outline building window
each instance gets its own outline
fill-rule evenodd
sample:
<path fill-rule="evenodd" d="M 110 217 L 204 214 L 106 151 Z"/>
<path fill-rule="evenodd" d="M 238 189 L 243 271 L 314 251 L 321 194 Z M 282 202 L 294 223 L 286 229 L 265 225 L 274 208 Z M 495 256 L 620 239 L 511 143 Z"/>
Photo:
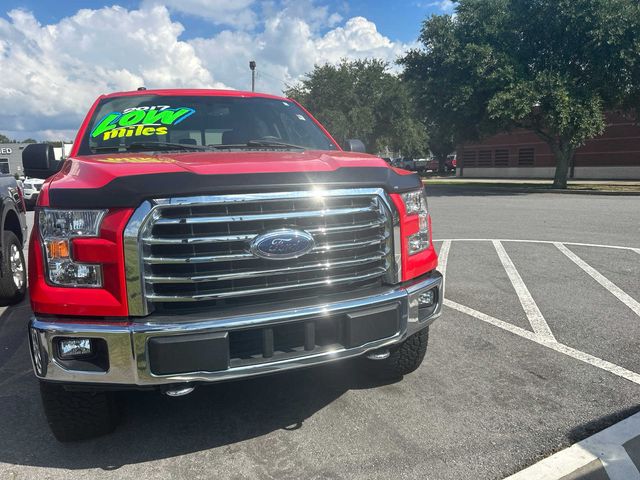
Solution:
<path fill-rule="evenodd" d="M 490 150 L 481 150 L 478 154 L 478 167 L 491 167 L 492 165 L 492 151 Z"/>
<path fill-rule="evenodd" d="M 463 157 L 462 159 L 463 161 L 462 166 L 465 167 L 475 167 L 476 165 L 476 151 L 466 151 L 466 149 L 463 153 Z"/>
<path fill-rule="evenodd" d="M 10 172 L 9 167 L 9 163 L 8 159 L 0 159 L 0 173 L 3 174 L 9 174 Z"/>
<path fill-rule="evenodd" d="M 535 151 L 534 148 L 520 148 L 518 155 L 518 166 L 533 166 L 534 164 Z"/>
<path fill-rule="evenodd" d="M 494 167 L 509 167 L 509 149 L 496 149 L 494 153 Z"/>

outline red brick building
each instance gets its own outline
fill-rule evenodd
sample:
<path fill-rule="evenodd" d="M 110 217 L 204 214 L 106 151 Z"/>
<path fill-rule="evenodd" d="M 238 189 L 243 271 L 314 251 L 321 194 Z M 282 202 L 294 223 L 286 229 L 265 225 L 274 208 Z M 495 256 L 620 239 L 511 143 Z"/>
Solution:
<path fill-rule="evenodd" d="M 553 178 L 555 170 L 555 160 L 549 146 L 531 131 L 519 130 L 508 133 L 496 134 L 480 143 L 466 144 L 457 149 L 457 175 L 467 177 L 484 177 L 488 178 L 505 177 L 536 178 Z M 606 130 L 602 135 L 589 141 L 576 151 L 570 173 L 570 178 L 581 179 L 625 179 L 640 180 L 640 127 L 629 120 L 619 116 L 609 115 Z"/>

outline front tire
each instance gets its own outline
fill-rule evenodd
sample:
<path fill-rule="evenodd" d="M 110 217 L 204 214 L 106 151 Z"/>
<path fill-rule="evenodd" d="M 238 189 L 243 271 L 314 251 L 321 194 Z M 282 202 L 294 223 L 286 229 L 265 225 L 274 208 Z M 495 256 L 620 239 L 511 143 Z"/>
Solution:
<path fill-rule="evenodd" d="M 386 378 L 399 378 L 415 371 L 422 363 L 426 354 L 429 334 L 428 326 L 409 337 L 401 344 L 391 349 L 389 357 L 383 360 L 368 360 L 370 363 L 369 367 L 378 371 L 380 375 Z"/>
<path fill-rule="evenodd" d="M 66 391 L 62 385 L 40 382 L 40 390 L 42 402 L 49 426 L 56 439 L 61 442 L 79 441 L 111 433 L 117 426 L 120 419 L 120 414 L 113 392 L 98 391 L 94 392 L 76 391 Z"/>
<path fill-rule="evenodd" d="M 0 278 L 0 300 L 3 304 L 8 305 L 16 304 L 24 299 L 26 292 L 27 279 L 26 274 L 26 265 L 22 245 L 13 231 L 3 231 L 3 239 Z"/>

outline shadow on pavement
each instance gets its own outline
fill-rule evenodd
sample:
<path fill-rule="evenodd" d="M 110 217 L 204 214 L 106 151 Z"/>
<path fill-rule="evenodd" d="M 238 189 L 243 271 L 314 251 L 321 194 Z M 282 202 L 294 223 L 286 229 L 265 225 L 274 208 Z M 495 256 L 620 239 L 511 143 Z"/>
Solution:
<path fill-rule="evenodd" d="M 71 469 L 101 468 L 110 471 L 124 465 L 171 457 L 230 444 L 260 436 L 279 429 L 292 430 L 300 428 L 306 419 L 351 389 L 373 388 L 381 384 L 358 375 L 357 363 L 349 362 L 280 375 L 200 387 L 191 395 L 181 398 L 170 398 L 153 391 L 131 391 L 122 394 L 126 406 L 124 422 L 113 434 L 84 442 L 65 444 L 58 443 L 50 433 L 41 408 L 37 381 L 31 371 L 26 330 L 30 309 L 26 303 L 6 310 L 0 317 L 0 433 L 0 463 Z"/>
<path fill-rule="evenodd" d="M 527 195 L 545 193 L 549 193 L 544 191 L 539 192 L 534 189 L 528 189 L 516 186 L 508 186 L 504 187 L 498 186 L 458 185 L 429 184 L 428 178 L 425 183 L 428 197 L 453 197 L 476 196 L 490 197 L 501 196 L 510 196 Z"/>
<path fill-rule="evenodd" d="M 640 411 L 640 403 L 632 407 L 620 410 L 610 414 L 580 425 L 572 429 L 567 435 L 571 443 L 576 443 L 607 428 L 620 421 Z"/>

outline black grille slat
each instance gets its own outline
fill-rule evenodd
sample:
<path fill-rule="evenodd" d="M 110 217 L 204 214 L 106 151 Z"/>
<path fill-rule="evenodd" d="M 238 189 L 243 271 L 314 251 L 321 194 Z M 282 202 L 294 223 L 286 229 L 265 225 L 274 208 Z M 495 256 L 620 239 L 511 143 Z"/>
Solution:
<path fill-rule="evenodd" d="M 274 351 L 274 333 L 272 328 L 266 328 L 262 330 L 262 353 L 264 358 L 269 358 L 273 357 Z"/>

